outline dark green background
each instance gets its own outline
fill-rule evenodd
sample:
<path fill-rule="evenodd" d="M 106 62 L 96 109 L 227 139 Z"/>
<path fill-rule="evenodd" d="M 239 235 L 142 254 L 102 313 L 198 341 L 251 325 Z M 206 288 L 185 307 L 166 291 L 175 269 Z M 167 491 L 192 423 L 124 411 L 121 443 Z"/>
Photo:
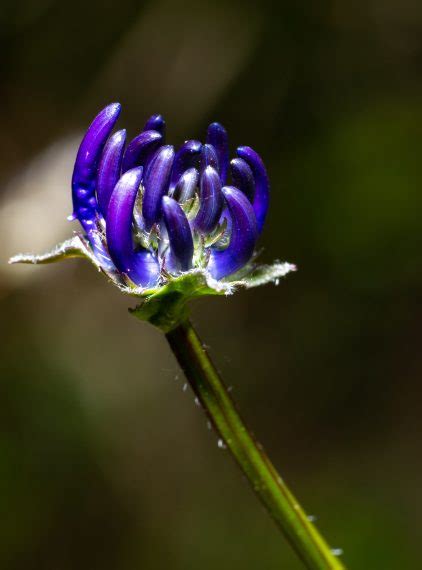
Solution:
<path fill-rule="evenodd" d="M 352 570 L 404 570 L 420 566 L 422 496 L 421 492 L 420 337 L 421 306 L 422 6 L 415 0 L 261 2 L 60 2 L 56 0 L 26 0 L 1 8 L 0 178 L 1 182 L 0 361 L 0 567 L 9 570 L 235 569 L 295 570 L 301 567 L 206 424 L 160 333 L 128 316 L 129 302 L 81 260 L 38 269 L 4 266 L 16 243 L 5 230 L 8 219 L 24 250 L 35 249 L 35 235 L 43 229 L 46 248 L 72 232 L 71 224 L 56 227 L 71 210 L 70 173 L 79 135 L 102 105 L 117 99 L 124 105 L 120 123 L 134 136 L 149 114 L 161 111 L 167 119 L 169 139 L 177 144 L 186 138 L 202 137 L 209 121 L 218 120 L 227 126 L 233 145 L 253 145 L 265 158 L 272 184 L 272 207 L 261 242 L 264 262 L 279 259 L 295 262 L 300 270 L 276 286 L 239 293 L 229 299 L 205 299 L 194 306 L 194 320 L 253 430 L 332 546 L 344 549 L 344 561 Z M 62 209 L 40 202 L 49 183 L 46 171 L 67 143 L 63 163 L 66 174 L 53 192 L 66 198 Z M 47 167 L 40 176 L 32 171 L 47 151 Z M 34 207 L 28 210 L 28 194 L 19 194 L 25 176 Z"/>

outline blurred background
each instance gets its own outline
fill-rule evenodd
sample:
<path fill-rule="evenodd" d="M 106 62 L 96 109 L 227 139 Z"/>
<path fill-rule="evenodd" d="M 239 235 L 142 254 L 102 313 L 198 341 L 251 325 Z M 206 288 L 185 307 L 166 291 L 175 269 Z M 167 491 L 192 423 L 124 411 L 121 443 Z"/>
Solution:
<path fill-rule="evenodd" d="M 198 302 L 193 311 L 196 324 L 254 432 L 332 546 L 343 550 L 343 559 L 350 569 L 408 569 L 419 566 L 422 510 L 420 434 L 422 278 L 421 262 L 422 6 L 415 0 L 315 0 L 311 2 L 170 1 L 62 2 L 55 0 L 23 0 L 3 5 L 1 12 L 0 201 L 0 373 L 0 566 L 6 570 L 136 569 L 298 569 L 302 568 L 207 425 L 161 334 L 130 317 L 126 308 L 134 306 L 81 259 L 45 267 L 7 266 L 7 258 L 14 253 L 47 250 L 78 227 L 65 220 L 71 209 L 70 178 L 79 139 L 96 112 L 115 99 L 124 105 L 119 125 L 134 137 L 152 112 L 166 115 L 169 140 L 179 145 L 186 138 L 203 138 L 208 122 L 218 120 L 228 128 L 232 145 L 251 144 L 265 159 L 272 184 L 272 205 L 262 241 L 262 261 L 288 260 L 300 269 L 276 286 Z"/>

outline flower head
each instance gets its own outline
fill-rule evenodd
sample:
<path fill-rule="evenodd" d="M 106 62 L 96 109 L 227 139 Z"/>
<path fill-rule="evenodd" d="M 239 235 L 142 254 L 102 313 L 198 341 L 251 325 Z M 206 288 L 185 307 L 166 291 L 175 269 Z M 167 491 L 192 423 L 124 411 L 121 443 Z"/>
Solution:
<path fill-rule="evenodd" d="M 269 181 L 263 161 L 253 148 L 242 146 L 237 149 L 235 158 L 230 161 L 227 132 L 220 123 L 211 123 L 208 128 L 205 143 L 189 139 L 177 149 L 165 143 L 165 121 L 159 114 L 148 119 L 142 132 L 126 145 L 126 130 L 113 131 L 122 108 L 118 103 L 107 105 L 94 119 L 82 140 L 76 158 L 72 180 L 73 213 L 68 219 L 79 221 L 83 231 L 45 255 L 37 256 L 22 255 L 12 258 L 11 262 L 43 263 L 66 257 L 87 257 L 121 289 L 150 301 L 158 297 L 161 305 L 177 292 L 179 303 L 185 304 L 190 297 L 206 294 L 230 293 L 236 285 L 252 286 L 277 279 L 295 267 L 288 264 L 257 267 L 253 261 L 258 238 L 263 228 L 269 205 Z"/>
<path fill-rule="evenodd" d="M 111 104 L 100 112 L 92 123 L 82 141 L 77 155 L 72 182 L 74 212 L 72 217 L 79 220 L 96 258 L 106 272 L 115 271 L 128 283 L 141 287 L 153 287 L 166 280 L 168 275 L 175 276 L 195 268 L 207 270 L 212 277 L 218 280 L 228 277 L 242 268 L 251 258 L 268 209 L 269 195 L 269 182 L 264 165 L 257 153 L 248 147 L 240 147 L 235 158 L 230 163 L 227 131 L 217 122 L 209 126 L 205 143 L 188 139 L 177 151 L 164 141 L 164 120 L 157 114 L 148 120 L 143 131 L 125 147 L 126 134 L 124 130 L 111 134 L 120 113 L 120 104 Z M 233 185 L 227 185 L 229 168 L 231 172 Z"/>

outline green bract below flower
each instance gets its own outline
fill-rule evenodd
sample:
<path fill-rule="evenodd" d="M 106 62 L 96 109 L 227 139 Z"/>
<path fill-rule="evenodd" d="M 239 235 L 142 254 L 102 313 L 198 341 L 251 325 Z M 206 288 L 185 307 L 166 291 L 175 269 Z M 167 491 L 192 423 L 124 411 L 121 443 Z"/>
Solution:
<path fill-rule="evenodd" d="M 251 147 L 239 147 L 236 151 L 237 156 L 230 162 L 227 132 L 218 122 L 209 125 L 205 143 L 189 139 L 177 150 L 165 143 L 165 123 L 161 115 L 153 115 L 146 123 L 143 131 L 126 146 L 126 131 L 112 132 L 121 110 L 120 104 L 110 104 L 97 115 L 83 138 L 77 154 L 72 180 L 73 213 L 68 219 L 78 220 L 84 230 L 43 255 L 21 254 L 11 258 L 10 262 L 40 264 L 73 257 L 85 257 L 124 293 L 140 298 L 143 302 L 132 312 L 139 318 L 150 322 L 166 332 L 171 330 L 187 317 L 187 301 L 205 295 L 228 295 L 239 287 L 249 288 L 277 281 L 295 268 L 293 264 L 277 262 L 269 266 L 256 264 L 256 245 L 265 221 L 269 203 L 269 181 L 263 161 Z M 227 181 L 230 172 L 231 186 Z"/>

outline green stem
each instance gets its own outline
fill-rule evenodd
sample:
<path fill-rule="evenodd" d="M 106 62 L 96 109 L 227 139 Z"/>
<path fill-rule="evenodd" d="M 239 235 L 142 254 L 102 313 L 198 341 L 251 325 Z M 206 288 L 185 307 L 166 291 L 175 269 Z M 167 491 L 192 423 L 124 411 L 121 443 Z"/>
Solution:
<path fill-rule="evenodd" d="M 334 555 L 327 544 L 279 475 L 260 445 L 250 433 L 236 409 L 234 403 L 190 321 L 188 319 L 165 335 L 194 392 L 208 416 L 219 436 L 223 440 L 249 481 L 253 489 L 307 568 L 314 570 L 345 570 L 343 564 Z"/>

